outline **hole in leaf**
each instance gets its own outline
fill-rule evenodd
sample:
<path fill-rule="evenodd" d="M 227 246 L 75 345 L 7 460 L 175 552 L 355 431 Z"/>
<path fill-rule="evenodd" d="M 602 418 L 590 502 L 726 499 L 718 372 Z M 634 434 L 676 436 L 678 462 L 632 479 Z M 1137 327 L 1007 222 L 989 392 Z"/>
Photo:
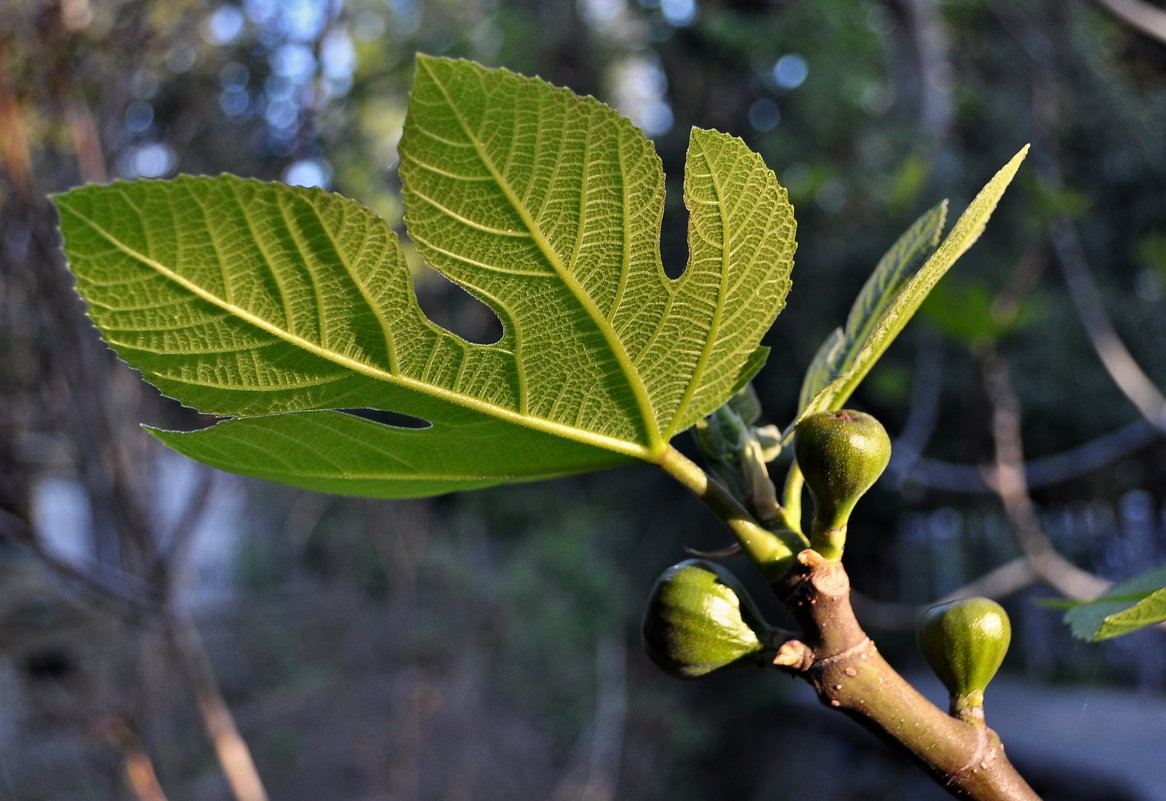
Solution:
<path fill-rule="evenodd" d="M 672 279 L 678 279 L 685 271 L 689 254 L 687 244 L 687 233 L 688 213 L 683 202 L 682 183 L 678 180 L 672 180 L 668 182 L 662 226 L 661 255 L 665 274 Z"/>
<path fill-rule="evenodd" d="M 427 270 L 415 279 L 418 302 L 426 316 L 435 323 L 471 343 L 486 345 L 498 343 L 503 334 L 502 322 L 491 308 L 457 285 L 449 281 L 434 271 Z"/>
<path fill-rule="evenodd" d="M 373 422 L 399 428 L 419 430 L 431 428 L 432 424 L 426 420 L 402 413 L 379 409 L 363 408 L 339 410 L 344 413 Z"/>
<path fill-rule="evenodd" d="M 58 682 L 69 678 L 76 671 L 74 661 L 66 651 L 58 647 L 49 647 L 32 651 L 25 657 L 24 664 L 25 671 L 32 680 Z"/>

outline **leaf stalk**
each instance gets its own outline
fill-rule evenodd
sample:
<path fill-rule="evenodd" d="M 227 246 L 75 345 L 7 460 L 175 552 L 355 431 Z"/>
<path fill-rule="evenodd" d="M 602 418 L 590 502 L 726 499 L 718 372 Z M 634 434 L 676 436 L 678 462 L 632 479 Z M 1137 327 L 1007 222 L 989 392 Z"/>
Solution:
<path fill-rule="evenodd" d="M 796 553 L 809 545 L 804 536 L 794 531 L 785 530 L 771 531 L 760 525 L 725 487 L 671 445 L 657 463 L 660 467 L 693 492 L 721 518 L 736 537 L 743 550 L 771 582 L 779 580 L 793 564 Z"/>

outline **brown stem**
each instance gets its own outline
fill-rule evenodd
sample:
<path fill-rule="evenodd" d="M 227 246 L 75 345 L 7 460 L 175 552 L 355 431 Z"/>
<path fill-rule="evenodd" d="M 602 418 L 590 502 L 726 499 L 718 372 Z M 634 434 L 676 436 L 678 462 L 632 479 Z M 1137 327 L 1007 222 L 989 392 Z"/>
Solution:
<path fill-rule="evenodd" d="M 1110 584 L 1077 567 L 1059 553 L 1043 528 L 1037 508 L 1029 493 L 1022 467 L 1024 458 L 1021 431 L 1021 406 L 1009 382 L 1007 362 L 999 354 L 989 353 L 982 358 L 984 387 L 992 408 L 991 426 L 995 449 L 995 456 L 991 484 L 1000 499 L 1011 524 L 1018 544 L 1035 572 L 1046 582 L 1070 598 L 1088 600 L 1104 592 Z"/>
<path fill-rule="evenodd" d="M 840 560 L 825 558 L 808 548 L 797 554 L 792 566 L 780 576 L 768 574 L 776 594 L 803 627 L 803 639 L 784 642 L 773 662 L 776 666 L 811 683 L 823 704 L 839 710 L 906 752 L 955 797 L 975 801 L 1041 801 L 1008 760 L 998 736 L 985 725 L 969 723 L 946 714 L 920 694 L 885 661 L 857 621 L 851 604 L 849 578 Z M 688 460 L 672 449 L 660 465 L 702 498 L 729 525 L 750 557 L 765 550 L 758 545 L 757 527 L 731 496 Z"/>
<path fill-rule="evenodd" d="M 823 704 L 839 710 L 890 742 L 902 748 L 956 798 L 978 801 L 1040 801 L 1038 797 L 1011 764 L 996 733 L 986 726 L 960 720 L 943 712 L 920 694 L 886 662 L 856 620 L 850 601 L 849 579 L 841 563 L 808 550 L 798 555 L 797 566 L 774 588 L 805 630 L 803 643 L 786 643 L 774 663 L 811 683 Z"/>
<path fill-rule="evenodd" d="M 194 692 L 203 723 L 236 801 L 267 801 L 267 795 L 247 745 L 236 728 L 232 714 L 221 693 L 201 637 L 193 623 L 180 613 L 173 613 L 166 618 L 167 635 Z"/>
<path fill-rule="evenodd" d="M 1166 11 L 1149 4 L 1140 0 L 1093 0 L 1097 4 L 1107 10 L 1127 25 L 1166 44 Z"/>

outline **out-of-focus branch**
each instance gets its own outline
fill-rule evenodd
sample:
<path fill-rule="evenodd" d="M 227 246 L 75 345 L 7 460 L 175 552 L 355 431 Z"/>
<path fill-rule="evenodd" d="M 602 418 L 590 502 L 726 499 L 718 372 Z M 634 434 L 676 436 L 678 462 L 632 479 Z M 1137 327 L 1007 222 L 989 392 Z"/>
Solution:
<path fill-rule="evenodd" d="M 1059 553 L 1044 530 L 1029 492 L 1023 469 L 1023 448 L 1021 436 L 1021 405 L 1009 381 L 1007 363 L 999 354 L 987 354 L 982 361 L 983 384 L 991 407 L 991 426 L 995 453 L 991 484 L 996 492 L 1012 525 L 1017 542 L 1035 573 L 1044 581 L 1069 598 L 1080 600 L 1092 599 L 1106 590 L 1111 584 L 1077 567 Z"/>
<path fill-rule="evenodd" d="M 913 469 L 934 432 L 939 412 L 940 390 L 942 385 L 943 343 L 938 335 L 924 327 L 917 336 L 917 345 L 912 388 L 907 419 L 894 442 L 888 475 L 900 484 L 915 473 Z"/>
<path fill-rule="evenodd" d="M 1001 501 L 1023 555 L 1000 566 L 939 599 L 935 603 L 971 596 L 983 596 L 1001 599 L 1043 580 L 1067 597 L 1077 600 L 1090 600 L 1108 590 L 1109 583 L 1075 566 L 1059 553 L 1045 531 L 1029 492 L 1021 436 L 1021 405 L 1009 382 L 1007 364 L 999 354 L 988 353 L 982 360 L 984 387 L 992 408 L 991 424 L 995 456 L 993 464 L 981 470 L 980 485 L 995 493 Z M 879 601 L 855 594 L 855 608 L 861 618 L 873 627 L 906 630 L 914 628 L 919 615 L 927 606 Z M 957 470 L 967 480 L 976 468 L 958 465 Z M 922 473 L 934 468 L 921 460 L 914 466 Z"/>
<path fill-rule="evenodd" d="M 1059 453 L 1026 461 L 1023 466 L 1026 482 L 1029 488 L 1044 487 L 1074 479 L 1105 466 L 1157 440 L 1161 435 L 1160 431 L 1144 419 L 1139 418 L 1109 433 Z M 924 457 L 916 457 L 908 461 L 892 460 L 890 471 L 897 481 L 916 484 L 927 488 L 962 494 L 981 494 L 994 492 L 991 484 L 992 476 L 986 474 L 980 465 L 960 464 Z M 894 447 L 900 448 L 897 440 Z"/>
<path fill-rule="evenodd" d="M 176 571 L 188 562 L 187 557 L 199 524 L 207 510 L 216 485 L 216 471 L 200 466 L 198 481 L 175 521 L 170 533 L 158 547 L 152 572 L 152 577 L 162 598 L 169 600 L 173 591 Z"/>
<path fill-rule="evenodd" d="M 267 795 L 247 745 L 240 734 L 220 690 L 201 637 L 193 623 L 181 613 L 171 613 L 167 619 L 167 635 L 192 688 L 206 729 L 223 771 L 236 801 L 267 801 Z"/>
<path fill-rule="evenodd" d="M 1023 472 L 1008 465 L 1023 459 L 1020 435 L 1020 405 L 1008 379 L 1007 364 L 998 356 L 984 361 L 984 385 L 993 409 L 993 434 L 996 450 L 996 488 L 1012 523 L 1017 541 L 1032 568 L 1041 579 L 1069 598 L 1075 600 L 1091 600 L 1105 593 L 1113 584 L 1073 565 L 1059 553 L 1041 526 L 1036 510 L 1023 479 Z M 1166 624 L 1157 624 L 1156 629 L 1166 630 Z"/>
<path fill-rule="evenodd" d="M 968 597 L 981 596 L 999 600 L 1012 595 L 1036 583 L 1039 578 L 1028 558 L 1022 555 L 1001 565 L 933 602 L 937 604 Z M 874 628 L 898 630 L 914 630 L 920 615 L 932 604 L 912 604 L 880 601 L 854 591 L 852 598 L 856 613 L 863 623 Z"/>
<path fill-rule="evenodd" d="M 153 761 L 144 747 L 140 738 L 127 721 L 119 718 L 102 720 L 97 728 L 102 737 L 122 753 L 124 761 L 124 774 L 127 782 L 138 801 L 168 801 L 158 780 Z"/>
<path fill-rule="evenodd" d="M 87 322 L 63 264 L 53 211 L 37 187 L 59 189 L 77 180 L 106 181 L 106 146 L 121 128 L 121 105 L 90 104 L 90 87 L 102 84 L 103 99 L 129 89 L 129 81 L 111 81 L 88 72 L 85 37 L 66 18 L 70 3 L 30 3 L 25 34 L 36 38 L 35 60 L 19 61 L 21 26 L 0 24 L 0 175 L 9 189 L 0 226 L 0 293 L 5 292 L 5 330 L 19 333 L 12 351 L 22 368 L 8 398 L 26 396 L 27 421 L 16 415 L 4 427 L 26 424 L 63 431 L 78 482 L 88 498 L 94 544 L 90 560 L 74 561 L 51 549 L 36 528 L 29 501 L 31 477 L 9 492 L 6 480 L 0 513 L 0 535 L 30 549 L 45 566 L 129 625 L 161 627 L 177 658 L 158 660 L 165 671 L 189 675 L 193 695 L 237 801 L 267 801 L 261 783 L 216 684 L 207 653 L 188 619 L 174 607 L 170 584 L 186 559 L 193 532 L 214 486 L 208 473 L 191 494 L 170 531 L 163 531 L 156 517 L 149 470 L 127 411 L 141 400 L 140 382 L 118 365 Z M 43 123 L 71 137 L 76 163 L 36 156 L 53 153 L 56 142 L 26 141 L 14 81 L 27 72 L 40 78 L 28 91 L 33 99 L 44 90 Z M 148 42 L 147 3 L 124 4 L 104 50 L 124 56 L 115 60 L 120 77 L 132 76 Z M 141 799 L 163 801 L 145 746 L 136 741 L 124 749 L 131 785 Z M 31 474 L 30 466 L 5 431 L 0 444 L 4 466 Z M 34 173 L 48 165 L 57 172 Z"/>
<path fill-rule="evenodd" d="M 1105 9 L 1129 26 L 1161 42 L 1166 44 L 1166 11 L 1141 0 L 1092 0 L 1095 4 Z"/>
<path fill-rule="evenodd" d="M 610 637 L 602 640 L 597 647 L 597 693 L 595 714 L 590 735 L 585 741 L 581 741 L 576 766 L 559 783 L 551 797 L 551 801 L 611 801 L 616 795 L 623 749 L 627 710 L 625 648 L 622 638 Z"/>
<path fill-rule="evenodd" d="M 84 182 L 104 182 L 108 180 L 101 138 L 96 120 L 75 84 L 71 58 L 73 35 L 65 21 L 63 8 L 60 14 L 48 13 L 40 16 L 39 34 L 44 52 L 52 55 L 48 69 L 53 97 L 59 108 L 71 138 L 81 177 Z"/>
<path fill-rule="evenodd" d="M 148 619 L 156 610 L 156 606 L 147 600 L 144 594 L 126 588 L 135 584 L 135 577 L 116 571 L 112 568 L 95 562 L 80 565 L 64 559 L 49 549 L 26 522 L 10 512 L 0 509 L 0 537 L 29 548 L 40 561 L 68 583 L 76 585 L 87 593 L 97 602 L 108 608 L 119 616 L 124 617 L 129 613 L 134 619 Z"/>
<path fill-rule="evenodd" d="M 1121 391 L 1147 420 L 1161 431 L 1166 433 L 1166 398 L 1141 368 L 1117 333 L 1107 312 L 1073 221 L 1061 214 L 1050 223 L 1049 236 L 1057 261 L 1061 267 L 1069 294 L 1087 335 L 1104 368 Z M 990 0 L 988 6 L 1033 62 L 1032 79 L 1033 118 L 1035 129 L 1034 163 L 1043 180 L 1055 191 L 1061 191 L 1065 185 L 1056 152 L 1060 108 L 1057 69 L 1057 35 L 1043 30 L 1013 4 Z M 1157 33 L 1146 31 L 1166 42 L 1166 12 L 1136 0 L 1094 0 L 1144 31 L 1135 20 L 1150 24 Z"/>
<path fill-rule="evenodd" d="M 33 182 L 30 152 L 19 107 L 13 85 L 9 74 L 6 37 L 0 36 L 0 157 L 14 186 L 26 196 L 32 193 Z"/>
<path fill-rule="evenodd" d="M 948 55 L 950 40 L 938 7 L 932 0 L 899 0 L 908 29 L 918 66 L 920 132 L 934 146 L 941 144 L 949 134 L 953 113 L 949 86 L 952 70 Z"/>
<path fill-rule="evenodd" d="M 1105 369 L 1121 391 L 1147 420 L 1161 431 L 1166 432 L 1166 399 L 1141 368 L 1118 335 L 1105 308 L 1075 227 L 1068 219 L 1060 218 L 1050 225 L 1050 236 L 1058 261 L 1062 268 L 1070 296 L 1089 338 Z M 1061 186 L 1054 165 L 1050 159 L 1046 175 L 1051 177 L 1055 186 Z"/>

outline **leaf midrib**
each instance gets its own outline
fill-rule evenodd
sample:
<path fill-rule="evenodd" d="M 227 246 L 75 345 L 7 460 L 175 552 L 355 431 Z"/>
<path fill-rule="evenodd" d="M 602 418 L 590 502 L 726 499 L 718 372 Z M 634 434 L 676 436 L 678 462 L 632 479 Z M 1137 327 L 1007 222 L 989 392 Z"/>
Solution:
<path fill-rule="evenodd" d="M 566 268 L 517 194 L 486 152 L 484 146 L 471 129 L 438 77 L 424 59 L 418 59 L 418 66 L 426 69 L 484 166 L 526 227 L 543 256 L 603 337 L 635 399 L 649 444 L 642 450 L 648 455 L 639 457 L 654 461 L 664 453 L 667 447 L 667 439 L 661 435 L 652 403 L 642 379 L 614 329 L 573 275 Z"/>
<path fill-rule="evenodd" d="M 888 285 L 906 275 L 899 289 L 905 289 L 912 275 L 923 267 L 927 262 L 931 254 L 939 245 L 942 239 L 946 216 L 947 199 L 935 208 L 942 208 L 929 232 L 919 237 L 925 242 L 930 251 L 924 257 L 916 256 L 918 266 L 916 270 L 888 276 Z M 871 314 L 866 316 L 861 325 L 849 339 L 851 347 L 861 347 L 875 331 L 881 318 L 882 314 Z M 914 242 L 905 245 L 904 250 L 910 250 Z M 893 300 L 885 306 L 889 309 L 893 304 Z"/>
<path fill-rule="evenodd" d="M 366 440 L 358 439 L 350 433 L 341 432 L 318 421 L 311 421 L 332 436 L 343 437 L 365 448 L 372 447 L 383 455 L 397 462 L 400 466 L 398 470 L 385 470 L 355 473 L 335 464 L 325 454 L 314 448 L 308 449 L 334 470 L 336 478 L 363 480 L 401 480 L 443 482 L 498 482 L 517 477 L 528 478 L 543 476 L 564 475 L 589 469 L 591 463 L 582 463 L 558 465 L 553 469 L 542 469 L 538 468 L 511 470 L 493 473 L 479 471 L 456 473 L 447 472 L 435 473 L 423 473 L 415 471 L 409 463 L 403 461 L 399 453 L 372 445 Z M 302 476 L 301 470 L 272 466 L 264 469 L 267 474 L 293 477 Z M 306 447 L 302 441 L 291 437 L 286 433 L 268 429 L 266 433 L 295 443 L 298 448 Z M 424 429 L 414 431 L 406 430 L 406 434 L 424 435 Z M 268 448 L 252 445 L 258 450 L 268 452 Z M 321 477 L 328 479 L 332 475 L 321 473 Z M 329 414 L 341 414 L 338 412 L 322 412 Z"/>
<path fill-rule="evenodd" d="M 399 385 L 428 396 L 512 423 L 566 439 L 646 461 L 654 461 L 658 454 L 654 450 L 640 444 L 577 428 L 533 415 L 521 413 L 400 374 L 389 372 L 381 368 L 330 350 L 286 330 L 190 281 L 165 265 L 129 246 L 86 215 L 64 203 L 65 198 L 59 198 L 59 203 L 114 247 L 199 298 L 247 323 L 311 354 L 372 379 Z"/>

